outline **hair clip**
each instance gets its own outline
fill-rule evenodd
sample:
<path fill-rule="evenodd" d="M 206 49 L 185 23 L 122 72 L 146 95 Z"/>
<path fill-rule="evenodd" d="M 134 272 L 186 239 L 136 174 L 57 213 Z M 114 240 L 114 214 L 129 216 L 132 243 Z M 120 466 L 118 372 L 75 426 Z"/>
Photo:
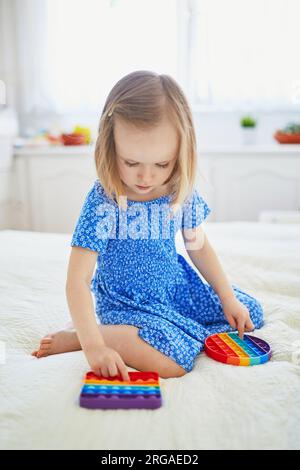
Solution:
<path fill-rule="evenodd" d="M 108 114 L 108 117 L 111 117 L 113 113 L 114 109 L 114 104 L 112 104 L 111 107 L 111 109 Z"/>

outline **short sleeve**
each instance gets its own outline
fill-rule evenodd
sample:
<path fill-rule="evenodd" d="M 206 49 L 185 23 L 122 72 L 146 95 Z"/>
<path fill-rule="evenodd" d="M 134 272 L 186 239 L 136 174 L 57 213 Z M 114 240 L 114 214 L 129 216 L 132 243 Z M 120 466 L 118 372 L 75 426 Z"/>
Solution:
<path fill-rule="evenodd" d="M 102 187 L 97 180 L 92 189 L 88 192 L 82 208 L 72 236 L 71 246 L 78 246 L 89 249 L 103 255 L 105 253 L 109 239 L 114 235 L 116 223 L 116 210 L 113 204 L 110 203 L 107 197 L 105 197 Z"/>
<path fill-rule="evenodd" d="M 191 197 L 184 203 L 182 213 L 182 229 L 189 229 L 194 228 L 200 225 L 207 217 L 210 214 L 211 210 L 205 201 L 200 195 L 196 189 L 195 189 Z"/>

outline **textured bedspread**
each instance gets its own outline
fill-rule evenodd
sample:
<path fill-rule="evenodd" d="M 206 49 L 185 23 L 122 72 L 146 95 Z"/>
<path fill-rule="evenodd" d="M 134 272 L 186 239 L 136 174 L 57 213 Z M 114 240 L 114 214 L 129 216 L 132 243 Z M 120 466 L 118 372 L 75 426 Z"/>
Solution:
<path fill-rule="evenodd" d="M 29 354 L 45 334 L 59 329 L 70 319 L 65 295 L 65 285 L 70 239 L 69 235 L 26 232 L 7 230 L 0 233 L 0 448 L 11 449 L 208 449 L 300 449 L 300 225 L 283 225 L 236 222 L 232 223 L 206 223 L 205 229 L 211 243 L 214 247 L 231 282 L 255 297 L 262 303 L 265 313 L 265 326 L 254 334 L 269 342 L 273 350 L 272 360 L 264 365 L 249 367 L 236 367 L 215 362 L 202 353 L 198 356 L 194 369 L 182 378 L 160 379 L 164 403 L 162 408 L 155 410 L 85 410 L 77 405 L 84 374 L 89 368 L 82 351 L 50 356 L 39 360 Z M 184 255 L 194 268 L 183 247 L 181 235 L 177 239 L 178 252 Z"/>

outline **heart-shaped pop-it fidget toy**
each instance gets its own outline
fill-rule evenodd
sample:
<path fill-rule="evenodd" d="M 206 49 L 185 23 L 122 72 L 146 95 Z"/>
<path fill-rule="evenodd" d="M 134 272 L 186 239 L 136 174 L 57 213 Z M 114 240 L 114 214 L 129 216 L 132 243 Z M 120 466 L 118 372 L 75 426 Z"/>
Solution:
<path fill-rule="evenodd" d="M 91 371 L 86 374 L 83 386 L 81 390 L 79 402 L 81 407 L 96 409 L 96 408 L 109 409 L 115 409 L 120 408 L 124 409 L 135 408 L 143 408 L 152 409 L 159 408 L 162 404 L 162 400 L 158 373 L 154 372 L 128 372 L 131 381 L 123 381 L 121 375 L 110 377 L 98 376 Z"/>
<path fill-rule="evenodd" d="M 271 358 L 272 353 L 269 344 L 263 340 L 254 336 L 244 334 L 243 339 L 242 339 L 235 333 L 221 333 L 217 334 L 214 334 L 206 338 L 205 343 L 205 351 L 207 355 L 217 361 L 233 365 L 242 366 L 250 366 L 265 363 Z"/>

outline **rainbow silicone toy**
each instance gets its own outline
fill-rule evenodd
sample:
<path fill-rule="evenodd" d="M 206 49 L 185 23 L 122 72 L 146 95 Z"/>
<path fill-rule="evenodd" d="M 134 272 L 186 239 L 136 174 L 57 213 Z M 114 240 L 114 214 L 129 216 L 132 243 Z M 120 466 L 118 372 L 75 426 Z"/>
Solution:
<path fill-rule="evenodd" d="M 250 366 L 265 363 L 270 359 L 272 354 L 271 349 L 267 342 L 259 338 L 244 334 L 243 340 L 235 333 L 221 333 L 209 336 L 205 341 L 205 351 L 207 355 L 217 361 L 233 365 L 242 366 Z"/>
<path fill-rule="evenodd" d="M 121 376 L 108 377 L 98 376 L 91 371 L 86 374 L 84 382 L 80 395 L 80 407 L 96 409 L 96 408 L 109 409 L 113 409 L 120 408 L 124 409 L 135 408 L 143 408 L 152 409 L 159 408 L 162 404 L 162 400 L 159 381 L 159 375 L 155 372 L 128 372 L 131 381 L 123 381 Z"/>

